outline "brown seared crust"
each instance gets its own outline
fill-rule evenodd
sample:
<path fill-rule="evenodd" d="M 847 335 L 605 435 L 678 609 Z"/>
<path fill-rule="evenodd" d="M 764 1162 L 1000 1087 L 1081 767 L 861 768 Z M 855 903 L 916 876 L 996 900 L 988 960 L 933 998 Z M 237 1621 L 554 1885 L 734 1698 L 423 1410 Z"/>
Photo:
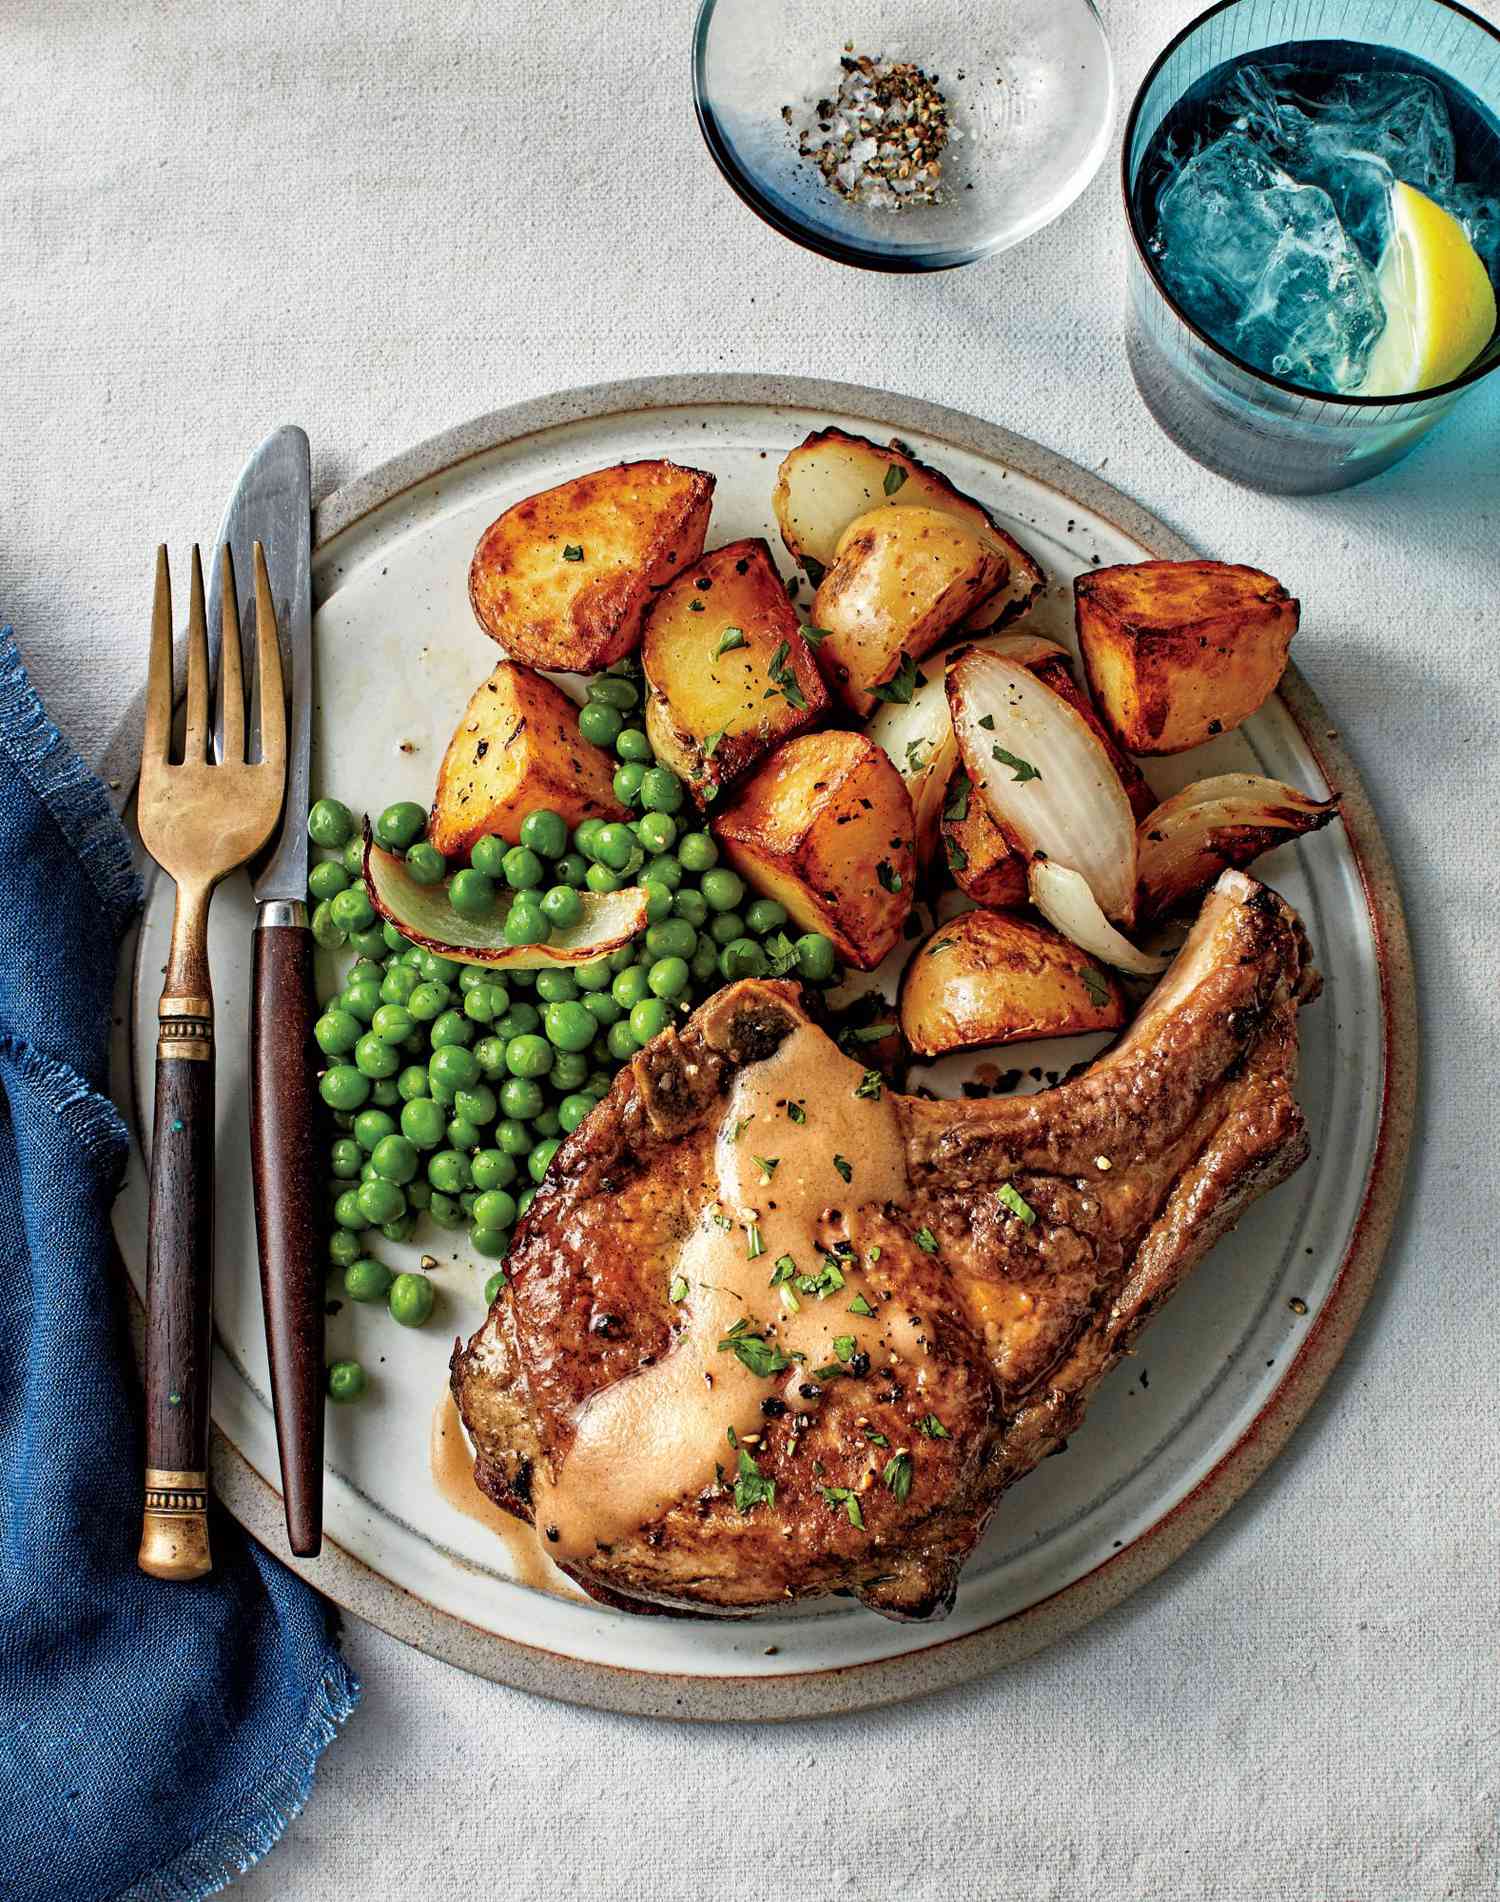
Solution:
<path fill-rule="evenodd" d="M 1308 1144 L 1295 1096 L 1298 1006 L 1317 990 L 1299 920 L 1272 892 L 1230 872 L 1212 894 L 1185 949 L 1128 1034 L 1085 1075 L 1033 1097 L 958 1103 L 893 1097 L 906 1137 L 911 1189 L 906 1207 L 863 1211 L 860 1224 L 881 1255 L 861 1276 L 872 1300 L 894 1299 L 922 1319 L 922 1360 L 831 1382 L 809 1423 L 768 1416 L 756 1457 L 776 1485 L 775 1504 L 742 1515 L 723 1485 L 684 1501 L 572 1574 L 593 1594 L 629 1607 L 735 1613 L 841 1590 L 891 1617 L 930 1618 L 950 1606 L 960 1569 L 1004 1490 L 1064 1443 L 1081 1419 L 1088 1393 L 1245 1206 L 1300 1166 Z M 510 1284 L 453 1366 L 453 1389 L 477 1451 L 476 1478 L 492 1499 L 527 1518 L 532 1466 L 565 1457 L 575 1411 L 588 1396 L 670 1351 L 669 1265 L 701 1209 L 718 1119 L 737 1067 L 766 1058 L 805 1017 L 794 985 L 750 982 L 731 987 L 639 1055 L 584 1126 L 563 1146 L 510 1251 Z M 918 1477 L 905 1501 L 871 1480 L 873 1435 L 913 1453 Z M 865 1523 L 857 1528 L 822 1497 L 825 1486 L 855 1489 Z M 1007 1183 L 1035 1215 L 1029 1224 L 996 1194 Z M 936 1413 L 948 1437 L 925 1437 L 920 1424 Z M 938 1243 L 934 1254 L 913 1240 L 925 1224 Z"/>

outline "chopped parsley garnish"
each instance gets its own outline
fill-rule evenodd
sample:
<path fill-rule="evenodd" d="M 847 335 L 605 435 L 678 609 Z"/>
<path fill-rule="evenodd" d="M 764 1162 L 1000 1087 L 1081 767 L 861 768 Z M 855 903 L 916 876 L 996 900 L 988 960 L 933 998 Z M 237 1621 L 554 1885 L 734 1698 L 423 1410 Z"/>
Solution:
<path fill-rule="evenodd" d="M 695 613 L 700 613 L 704 612 L 704 604 L 701 599 L 695 597 L 688 602 L 688 611 Z"/>
<path fill-rule="evenodd" d="M 984 730 L 989 731 L 993 731 L 995 726 L 994 716 L 991 714 L 987 714 L 978 718 L 977 725 Z"/>
<path fill-rule="evenodd" d="M 862 1430 L 865 1438 L 869 1444 L 882 1447 L 888 1447 L 890 1443 L 887 1436 L 867 1425 Z"/>
<path fill-rule="evenodd" d="M 807 1120 L 807 1114 L 804 1104 L 800 1099 L 786 1103 L 787 1115 L 794 1124 L 803 1125 Z"/>
<path fill-rule="evenodd" d="M 830 1257 L 825 1257 L 824 1264 L 818 1275 L 803 1274 L 797 1284 L 801 1291 L 821 1299 L 844 1288 L 846 1284 L 844 1275 L 837 1263 Z"/>
<path fill-rule="evenodd" d="M 731 1127 L 729 1138 L 731 1143 L 737 1143 L 751 1118 L 738 1118 Z"/>
<path fill-rule="evenodd" d="M 768 958 L 767 976 L 774 978 L 783 976 L 795 968 L 798 962 L 798 955 L 795 944 L 784 931 L 779 931 L 765 941 L 763 947 Z"/>
<path fill-rule="evenodd" d="M 765 1252 L 765 1243 L 757 1223 L 752 1222 L 747 1227 L 747 1259 L 754 1260 Z"/>
<path fill-rule="evenodd" d="M 853 1092 L 855 1097 L 877 1100 L 881 1099 L 883 1080 L 881 1072 L 876 1069 L 866 1069 L 860 1083 Z"/>
<path fill-rule="evenodd" d="M 732 1229 L 733 1225 L 732 1219 L 723 1212 L 717 1210 L 713 1212 L 712 1219 L 715 1225 L 725 1231 Z"/>
<path fill-rule="evenodd" d="M 870 689 L 873 699 L 889 703 L 907 704 L 911 702 L 919 678 L 915 659 L 909 654 L 903 653 L 900 664 L 895 674 L 887 681 Z"/>
<path fill-rule="evenodd" d="M 569 562 L 581 562 L 584 558 L 584 548 L 578 544 L 566 544 L 562 551 L 562 560 Z"/>
<path fill-rule="evenodd" d="M 844 1487 L 831 1487 L 825 1486 L 820 1488 L 821 1496 L 827 1504 L 844 1509 L 850 1524 L 859 1529 L 864 1529 L 864 1520 L 859 1500 L 851 1489 Z"/>
<path fill-rule="evenodd" d="M 918 1431 L 924 1437 L 931 1439 L 949 1439 L 951 1435 L 935 1413 L 928 1413 L 918 1424 Z"/>
<path fill-rule="evenodd" d="M 897 1452 L 887 1463 L 882 1476 L 884 1483 L 898 1502 L 904 1502 L 910 1494 L 913 1476 L 913 1462 L 909 1452 Z"/>
<path fill-rule="evenodd" d="M 934 742 L 919 739 L 907 743 L 905 749 L 906 770 L 909 775 L 913 775 L 922 770 L 927 762 L 923 749 L 930 749 Z"/>
<path fill-rule="evenodd" d="M 1018 1217 L 1028 1226 L 1036 1222 L 1036 1212 L 1010 1183 L 1005 1183 L 997 1191 L 997 1198 L 1010 1212 Z"/>
<path fill-rule="evenodd" d="M 1093 1005 L 1100 1008 L 1106 1007 L 1110 1000 L 1110 993 L 1107 981 L 1097 968 L 1086 963 L 1082 968 L 1080 976 L 1088 998 Z"/>
<path fill-rule="evenodd" d="M 816 647 L 827 637 L 827 630 L 808 623 L 802 623 L 800 627 L 800 633 L 809 643 Z"/>
<path fill-rule="evenodd" d="M 884 478 L 883 489 L 886 496 L 891 496 L 898 492 L 908 479 L 908 471 L 898 464 L 892 464 L 887 470 Z"/>
<path fill-rule="evenodd" d="M 775 1261 L 769 1283 L 773 1288 L 792 1280 L 796 1273 L 796 1262 L 790 1254 L 784 1254 Z"/>
<path fill-rule="evenodd" d="M 842 1155 L 835 1153 L 832 1159 L 833 1166 L 846 1184 L 852 1182 L 852 1164 Z"/>
<path fill-rule="evenodd" d="M 851 1377 L 849 1369 L 835 1361 L 813 1369 L 813 1379 L 824 1382 L 838 1377 Z"/>
<path fill-rule="evenodd" d="M 967 869 L 970 861 L 966 850 L 954 840 L 945 836 L 944 841 L 945 852 L 949 869 L 955 873 Z"/>
<path fill-rule="evenodd" d="M 840 1335 L 833 1340 L 833 1348 L 836 1359 L 841 1363 L 848 1363 L 853 1357 L 856 1345 L 854 1335 Z"/>
<path fill-rule="evenodd" d="M 704 757 L 712 760 L 726 735 L 725 729 L 719 729 L 709 735 L 704 744 Z"/>
<path fill-rule="evenodd" d="M 997 744 L 992 747 L 992 756 L 996 762 L 1011 769 L 1013 773 L 1013 783 L 1021 783 L 1042 777 L 1041 771 L 1028 761 L 1013 754 Z"/>
<path fill-rule="evenodd" d="M 727 1336 L 718 1343 L 718 1351 L 732 1351 L 745 1367 L 758 1377 L 769 1378 L 791 1366 L 790 1358 L 765 1338 L 748 1332 L 748 1324 L 737 1323 Z"/>
<path fill-rule="evenodd" d="M 938 939 L 929 946 L 925 954 L 929 957 L 934 957 L 951 950 L 956 940 L 951 937 Z"/>
<path fill-rule="evenodd" d="M 875 1245 L 870 1248 L 868 1252 L 868 1262 L 872 1265 L 879 1261 L 882 1251 L 880 1245 Z"/>
<path fill-rule="evenodd" d="M 867 1318 L 873 1317 L 874 1310 L 862 1292 L 858 1293 L 849 1305 L 848 1312 Z"/>
<path fill-rule="evenodd" d="M 852 1029 L 848 1033 L 852 1040 L 859 1043 L 868 1043 L 878 1041 L 896 1030 L 896 1023 L 887 1021 Z"/>
<path fill-rule="evenodd" d="M 968 818 L 971 782 L 965 772 L 961 770 L 955 776 L 952 790 L 944 808 L 944 817 L 960 822 Z"/>
<path fill-rule="evenodd" d="M 743 630 L 736 626 L 727 626 L 722 631 L 713 658 L 718 659 L 727 653 L 746 646 L 747 640 Z"/>
<path fill-rule="evenodd" d="M 775 1481 L 762 1475 L 755 1459 L 742 1447 L 738 1451 L 738 1468 L 734 1488 L 735 1507 L 743 1514 L 747 1514 L 757 1505 L 773 1506 L 775 1499 Z"/>
<path fill-rule="evenodd" d="M 789 643 L 784 640 L 779 642 L 771 657 L 768 669 L 770 679 L 791 706 L 800 710 L 806 710 L 808 705 L 793 670 L 788 664 L 790 653 Z"/>
<path fill-rule="evenodd" d="M 679 1275 L 674 1278 L 669 1287 L 669 1300 L 674 1303 L 679 1303 L 686 1299 L 689 1289 L 689 1285 L 685 1278 Z"/>
<path fill-rule="evenodd" d="M 888 893 L 895 894 L 903 890 L 903 878 L 889 861 L 882 859 L 877 866 L 877 878 L 880 884 Z"/>
<path fill-rule="evenodd" d="M 932 1254 L 937 1254 L 939 1244 L 930 1227 L 924 1225 L 915 1232 L 914 1239 L 917 1245 L 925 1252 Z"/>
<path fill-rule="evenodd" d="M 752 1155 L 751 1160 L 760 1169 L 764 1183 L 769 1183 L 779 1165 L 779 1158 L 768 1158 Z"/>

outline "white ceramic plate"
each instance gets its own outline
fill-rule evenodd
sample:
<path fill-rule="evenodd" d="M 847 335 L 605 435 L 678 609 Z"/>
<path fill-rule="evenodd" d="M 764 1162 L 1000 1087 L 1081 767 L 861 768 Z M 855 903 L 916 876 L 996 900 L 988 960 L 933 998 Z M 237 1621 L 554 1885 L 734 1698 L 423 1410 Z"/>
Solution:
<path fill-rule="evenodd" d="M 1273 1454 L 1336 1360 L 1374 1275 L 1399 1190 L 1406 1118 L 1388 1115 L 1391 1081 L 1410 1064 L 1409 976 L 1398 904 L 1368 805 L 1307 690 L 1296 681 L 1239 732 L 1147 770 L 1161 793 L 1214 771 L 1260 770 L 1320 796 L 1341 785 L 1349 821 L 1266 858 L 1256 869 L 1303 913 L 1327 987 L 1303 1018 L 1303 1099 L 1314 1148 L 1304 1171 L 1249 1212 L 1100 1391 L 1065 1457 L 1049 1461 L 1008 1494 L 966 1571 L 952 1617 L 929 1627 L 897 1626 L 843 1600 L 737 1623 L 632 1617 L 518 1583 L 506 1545 L 439 1497 L 429 1477 L 428 1433 L 454 1339 L 479 1326 L 487 1265 L 467 1258 L 459 1238 L 427 1233 L 439 1303 L 428 1328 L 413 1333 L 347 1301 L 329 1323 L 329 1355 L 356 1353 L 373 1377 L 365 1403 L 329 1412 L 325 1556 L 298 1568 L 345 1604 L 427 1648 L 509 1682 L 611 1707 L 699 1716 L 786 1716 L 857 1707 L 950 1682 L 1030 1649 L 1117 1600 L 1202 1532 Z M 497 658 L 467 606 L 467 567 L 478 534 L 509 503 L 578 471 L 625 458 L 665 455 L 712 470 L 718 481 L 710 541 L 763 533 L 779 552 L 769 496 L 778 458 L 812 428 L 829 422 L 881 438 L 894 432 L 993 509 L 1046 566 L 1050 585 L 1030 624 L 1071 644 L 1071 576 L 1085 565 L 1188 552 L 1179 541 L 1093 477 L 987 425 L 930 406 L 844 387 L 703 378 L 571 394 L 459 429 L 333 497 L 318 513 L 314 788 L 373 809 L 397 797 L 428 803 L 440 755 L 470 691 Z M 276 1550 L 283 1551 L 248 1169 L 246 1024 L 252 908 L 243 878 L 222 888 L 213 911 L 212 950 L 219 1030 L 216 1478 L 222 1497 Z M 158 880 L 148 902 L 120 1048 L 120 1100 L 151 1102 L 155 1000 L 170 920 L 171 889 Z M 118 1209 L 120 1245 L 139 1284 L 146 1201 L 139 1151 Z M 1059 1072 L 1100 1045 L 1096 1038 L 991 1053 L 1000 1067 Z M 953 1058 L 911 1078 L 953 1094 L 972 1060 Z"/>

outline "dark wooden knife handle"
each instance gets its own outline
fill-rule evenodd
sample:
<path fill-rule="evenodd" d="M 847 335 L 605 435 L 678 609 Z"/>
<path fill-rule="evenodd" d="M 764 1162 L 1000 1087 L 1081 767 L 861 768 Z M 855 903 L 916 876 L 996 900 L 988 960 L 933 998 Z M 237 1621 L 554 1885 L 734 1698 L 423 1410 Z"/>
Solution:
<path fill-rule="evenodd" d="M 214 1047 L 211 997 L 164 996 L 160 1007 L 148 1227 L 146 1322 L 145 1508 L 138 1562 L 143 1571 L 166 1579 L 192 1579 L 211 1570 L 207 1523 L 207 1456 L 210 1402 L 214 1160 Z"/>
<path fill-rule="evenodd" d="M 321 1547 L 325 1393 L 323 1260 L 318 1223 L 319 1142 L 312 1031 L 316 1010 L 313 976 L 314 945 L 301 905 L 264 904 L 254 934 L 251 1023 L 252 1063 L 251 1128 L 253 1178 L 262 1292 L 286 1521 L 291 1552 L 302 1557 L 316 1556 Z"/>

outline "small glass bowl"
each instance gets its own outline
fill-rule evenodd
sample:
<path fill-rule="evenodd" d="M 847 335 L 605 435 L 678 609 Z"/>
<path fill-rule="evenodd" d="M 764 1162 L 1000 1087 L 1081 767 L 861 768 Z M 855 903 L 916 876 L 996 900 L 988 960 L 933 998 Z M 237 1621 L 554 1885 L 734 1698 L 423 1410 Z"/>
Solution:
<path fill-rule="evenodd" d="M 1006 5 L 975 6 L 972 0 L 856 0 L 832 9 L 822 0 L 701 0 L 694 41 L 694 104 L 706 144 L 731 186 L 768 224 L 803 246 L 842 263 L 881 271 L 914 272 L 953 268 L 1005 249 L 1055 219 L 1083 190 L 1102 161 L 1112 130 L 1115 101 L 1114 69 L 1103 27 L 1091 0 L 1012 0 Z M 798 135 L 816 103 L 838 90 L 845 52 L 913 63 L 937 81 L 948 102 L 954 138 L 943 155 L 942 201 L 883 209 L 844 199 L 798 151 Z"/>

